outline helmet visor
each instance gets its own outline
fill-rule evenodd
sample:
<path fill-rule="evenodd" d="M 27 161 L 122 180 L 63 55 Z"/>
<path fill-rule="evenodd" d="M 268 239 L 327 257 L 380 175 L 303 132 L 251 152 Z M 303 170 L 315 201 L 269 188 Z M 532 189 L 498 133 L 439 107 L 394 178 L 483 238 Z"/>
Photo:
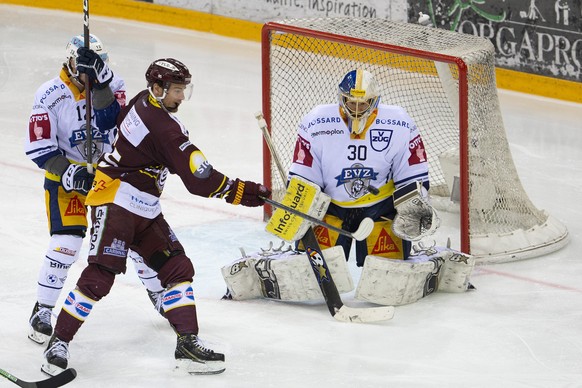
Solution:
<path fill-rule="evenodd" d="M 363 101 L 349 98 L 344 98 L 344 107 L 346 108 L 347 112 L 351 117 L 355 119 L 359 119 L 368 114 L 370 110 L 372 105 L 371 100 L 367 100 Z"/>
<path fill-rule="evenodd" d="M 171 83 L 169 88 L 165 89 L 165 93 L 173 99 L 188 101 L 191 97 L 193 92 L 193 85 L 190 83 L 186 85 L 180 84 L 175 84 Z"/>

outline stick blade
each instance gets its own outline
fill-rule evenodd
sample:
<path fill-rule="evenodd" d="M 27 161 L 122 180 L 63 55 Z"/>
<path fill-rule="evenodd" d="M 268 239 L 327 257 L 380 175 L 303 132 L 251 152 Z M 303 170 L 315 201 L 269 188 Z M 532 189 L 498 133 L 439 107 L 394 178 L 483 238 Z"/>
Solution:
<path fill-rule="evenodd" d="M 41 388 L 49 388 L 60 387 L 67 384 L 75 379 L 77 373 L 74 368 L 68 368 L 62 372 L 49 378 L 50 379 L 43 380 L 35 383 L 34 387 Z"/>
<path fill-rule="evenodd" d="M 362 220 L 357 230 L 352 234 L 353 238 L 359 241 L 363 240 L 369 236 L 372 231 L 374 227 L 374 222 L 371 218 L 367 217 Z"/>
<path fill-rule="evenodd" d="M 394 314 L 394 307 L 390 306 L 366 308 L 355 308 L 344 305 L 333 315 L 335 319 L 342 322 L 368 323 L 389 320 L 393 318 Z"/>

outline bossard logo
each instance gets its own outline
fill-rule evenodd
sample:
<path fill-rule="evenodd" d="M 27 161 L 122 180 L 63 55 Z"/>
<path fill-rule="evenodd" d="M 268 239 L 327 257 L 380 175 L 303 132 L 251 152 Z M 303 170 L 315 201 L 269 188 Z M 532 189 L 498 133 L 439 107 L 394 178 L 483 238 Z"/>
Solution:
<path fill-rule="evenodd" d="M 383 151 L 388 148 L 390 143 L 393 132 L 392 130 L 380 129 L 370 129 L 370 141 L 372 149 L 379 152 Z"/>

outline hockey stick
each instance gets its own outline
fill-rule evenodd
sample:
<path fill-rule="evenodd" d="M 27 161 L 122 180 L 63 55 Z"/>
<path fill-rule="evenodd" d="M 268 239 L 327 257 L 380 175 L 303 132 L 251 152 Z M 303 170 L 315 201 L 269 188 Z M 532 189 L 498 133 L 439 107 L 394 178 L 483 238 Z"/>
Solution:
<path fill-rule="evenodd" d="M 301 240 L 304 246 L 315 276 L 317 280 L 331 315 L 338 321 L 347 322 L 365 323 L 389 320 L 393 318 L 394 312 L 394 306 L 389 306 L 366 308 L 355 308 L 344 305 L 336 285 L 332 278 L 331 273 L 324 258 L 313 229 L 310 227 Z"/>
<path fill-rule="evenodd" d="M 76 370 L 72 368 L 69 368 L 58 374 L 50 377 L 48 379 L 32 382 L 23 381 L 15 376 L 4 370 L 0 368 L 0 374 L 7 379 L 17 385 L 24 388 L 54 388 L 62 386 L 74 380 L 77 374 Z"/>
<path fill-rule="evenodd" d="M 85 84 L 86 116 L 85 114 L 86 124 L 86 143 L 85 141 L 86 148 L 87 172 L 90 174 L 94 174 L 92 161 L 93 157 L 93 143 L 92 132 L 91 113 L 92 109 L 91 104 L 91 86 L 89 76 L 85 74 L 84 76 Z M 90 48 L 89 18 L 89 0 L 83 0 L 84 26 L 84 44 L 85 48 Z"/>
<path fill-rule="evenodd" d="M 290 213 L 294 214 L 311 222 L 334 231 L 340 234 L 357 240 L 358 241 L 364 240 L 371 232 L 374 226 L 374 221 L 370 218 L 364 218 L 355 232 L 351 233 L 343 229 L 334 226 L 316 218 L 290 207 L 269 198 L 263 197 L 262 198 L 265 202 L 275 207 L 280 208 Z"/>
<path fill-rule="evenodd" d="M 353 308 L 344 305 L 336 285 L 332 278 L 328 267 L 312 227 L 311 226 L 301 240 L 306 251 L 315 276 L 331 315 L 338 321 L 363 323 L 381 321 L 392 319 L 394 312 L 394 306 L 389 306 L 370 308 Z M 260 112 L 255 115 L 263 132 L 267 145 L 271 144 L 269 148 L 272 157 L 275 161 L 284 183 L 285 182 L 283 169 L 277 154 L 272 146 L 272 142 L 263 116 Z M 367 217 L 361 223 L 356 233 L 349 235 L 354 238 L 357 232 L 362 232 L 356 236 L 361 237 L 365 232 L 365 236 L 362 239 L 368 236 L 373 227 L 373 221 Z M 294 214 L 307 216 L 310 221 L 312 217 L 285 206 L 267 198 L 264 198 L 266 202 L 279 207 Z M 328 226 L 315 218 L 313 222 L 323 226 Z M 367 220 L 367 225 L 363 223 Z"/>

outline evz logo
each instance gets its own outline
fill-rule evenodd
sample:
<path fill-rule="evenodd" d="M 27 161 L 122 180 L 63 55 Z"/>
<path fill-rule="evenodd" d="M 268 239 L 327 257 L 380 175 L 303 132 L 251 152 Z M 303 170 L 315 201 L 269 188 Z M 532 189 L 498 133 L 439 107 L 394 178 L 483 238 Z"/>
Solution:
<path fill-rule="evenodd" d="M 337 180 L 337 187 L 343 184 L 348 194 L 353 198 L 358 198 L 368 193 L 367 188 L 371 180 L 375 180 L 378 174 L 372 167 L 366 167 L 359 163 L 356 163 L 350 167 L 342 169 L 342 173 L 334 178 Z"/>

